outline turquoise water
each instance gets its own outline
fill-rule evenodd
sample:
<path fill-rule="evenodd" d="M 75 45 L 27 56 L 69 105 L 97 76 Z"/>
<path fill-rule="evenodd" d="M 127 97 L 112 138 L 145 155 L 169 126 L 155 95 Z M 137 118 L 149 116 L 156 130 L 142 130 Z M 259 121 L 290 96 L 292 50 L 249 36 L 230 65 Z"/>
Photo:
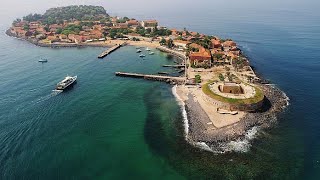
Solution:
<path fill-rule="evenodd" d="M 124 47 L 102 60 L 95 58 L 104 48 L 78 48 L 54 49 L 37 47 L 25 42 L 4 36 L 4 32 L 10 21 L 2 17 L 0 54 L 0 179 L 186 179 L 320 179 L 320 165 L 319 120 L 319 87 L 320 31 L 318 7 L 319 3 L 315 1 L 275 1 L 261 2 L 246 0 L 239 4 L 234 0 L 229 3 L 205 0 L 201 2 L 207 6 L 200 6 L 195 9 L 192 3 L 178 0 L 168 7 L 165 0 L 157 5 L 139 3 L 132 11 L 132 7 L 113 6 L 107 2 L 102 4 L 112 12 L 138 18 L 155 18 L 168 27 L 186 28 L 235 40 L 250 58 L 252 64 L 258 72 L 284 90 L 290 99 L 290 107 L 278 117 L 279 124 L 271 130 L 261 132 L 248 153 L 233 153 L 217 155 L 191 147 L 184 140 L 180 108 L 171 92 L 171 88 L 168 84 L 113 76 L 115 71 L 151 73 L 171 70 L 160 66 L 164 64 L 173 64 L 173 59 L 160 52 L 143 60 L 137 56 L 135 47 Z M 79 76 L 78 83 L 68 92 L 56 95 L 51 90 L 66 74 Z M 45 57 L 50 61 L 43 65 L 37 62 L 40 57 Z M 18 13 L 22 15 L 30 12 L 25 10 L 23 5 Z M 12 18 L 17 14 L 7 13 Z M 48 8 L 43 5 L 42 9 Z"/>

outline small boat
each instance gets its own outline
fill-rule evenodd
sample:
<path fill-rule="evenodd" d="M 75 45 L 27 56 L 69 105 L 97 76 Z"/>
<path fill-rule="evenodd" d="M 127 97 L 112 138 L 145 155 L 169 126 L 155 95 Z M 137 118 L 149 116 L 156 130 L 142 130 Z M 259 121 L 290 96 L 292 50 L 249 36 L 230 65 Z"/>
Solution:
<path fill-rule="evenodd" d="M 77 76 L 72 76 L 74 77 L 70 76 L 65 77 L 61 82 L 59 82 L 56 86 L 56 90 L 64 90 L 66 89 L 75 83 L 77 79 Z"/>
<path fill-rule="evenodd" d="M 154 52 L 150 52 L 149 55 L 154 55 Z"/>
<path fill-rule="evenodd" d="M 135 52 L 139 53 L 142 52 L 142 51 L 143 50 L 139 49 Z"/>
<path fill-rule="evenodd" d="M 138 56 L 142 58 L 146 56 L 144 54 L 140 54 L 140 55 Z"/>
<path fill-rule="evenodd" d="M 43 58 L 41 58 L 37 61 L 43 63 L 49 62 L 48 61 L 48 60 Z"/>
<path fill-rule="evenodd" d="M 150 51 L 150 50 L 147 46 L 146 51 Z"/>
<path fill-rule="evenodd" d="M 170 73 L 166 72 L 158 72 L 158 74 L 164 75 L 168 75 Z"/>

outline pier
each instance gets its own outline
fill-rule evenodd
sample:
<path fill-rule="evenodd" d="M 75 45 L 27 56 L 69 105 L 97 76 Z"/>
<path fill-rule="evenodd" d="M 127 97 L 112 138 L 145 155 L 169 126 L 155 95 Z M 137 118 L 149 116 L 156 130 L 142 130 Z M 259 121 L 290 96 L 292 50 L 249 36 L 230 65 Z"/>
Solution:
<path fill-rule="evenodd" d="M 98 57 L 99 58 L 104 58 L 105 57 L 111 53 L 119 48 L 125 44 L 118 44 L 114 46 L 101 53 Z"/>
<path fill-rule="evenodd" d="M 184 84 L 186 80 L 184 77 L 180 77 L 166 76 L 157 75 L 145 74 L 132 73 L 120 72 L 115 72 L 115 75 L 118 76 L 129 77 L 136 78 L 140 78 L 148 80 L 161 81 L 163 81 L 172 84 Z"/>
<path fill-rule="evenodd" d="M 163 67 L 167 67 L 180 68 L 185 68 L 185 65 L 183 64 L 181 65 L 163 65 Z"/>

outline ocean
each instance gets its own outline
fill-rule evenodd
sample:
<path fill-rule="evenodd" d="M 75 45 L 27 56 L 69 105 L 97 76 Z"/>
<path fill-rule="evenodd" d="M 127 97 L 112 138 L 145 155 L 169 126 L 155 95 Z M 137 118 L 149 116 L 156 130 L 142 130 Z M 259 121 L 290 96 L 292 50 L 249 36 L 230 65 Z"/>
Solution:
<path fill-rule="evenodd" d="M 1 18 L 0 37 L 0 179 L 195 179 L 320 179 L 320 122 L 318 117 L 319 111 L 320 44 L 319 3 L 315 1 L 279 1 L 257 2 L 253 0 L 222 2 L 203 0 L 196 9 L 192 3 L 176 0 L 169 7 L 166 0 L 156 5 L 147 2 L 144 6 L 123 7 L 118 4 L 94 2 L 105 7 L 111 15 L 121 15 L 143 19 L 156 18 L 162 24 L 168 27 L 181 29 L 185 27 L 190 30 L 217 36 L 234 39 L 249 58 L 256 71 L 285 92 L 290 99 L 288 108 L 279 115 L 277 125 L 271 129 L 255 133 L 255 129 L 248 133 L 250 141 L 233 142 L 232 146 L 237 152 L 218 154 L 191 146 L 185 141 L 182 110 L 172 91 L 172 86 L 164 83 L 117 77 L 113 73 L 119 71 L 154 73 L 165 71 L 176 74 L 175 70 L 161 67 L 165 64 L 174 64 L 174 58 L 156 50 L 154 56 L 148 56 L 144 59 L 139 58 L 135 48 L 130 46 L 121 48 L 104 59 L 97 59 L 97 55 L 105 49 L 98 47 L 76 48 L 42 48 L 20 40 L 8 37 L 4 33 L 9 26 L 11 19 Z M 67 75 L 78 75 L 78 81 L 73 88 L 66 92 L 59 94 L 52 92 L 56 84 Z M 49 62 L 42 64 L 37 61 L 40 57 L 47 58 Z M 24 10 L 18 13 L 8 13 L 10 18 L 22 14 Z M 42 4 L 37 9 L 49 7 Z M 255 134 L 256 138 L 252 139 L 251 134 Z"/>

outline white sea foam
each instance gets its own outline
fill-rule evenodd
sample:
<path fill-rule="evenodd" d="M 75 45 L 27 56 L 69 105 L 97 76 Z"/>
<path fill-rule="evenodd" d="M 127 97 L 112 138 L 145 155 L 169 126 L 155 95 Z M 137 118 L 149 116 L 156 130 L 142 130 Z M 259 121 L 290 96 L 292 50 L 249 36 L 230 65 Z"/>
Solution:
<path fill-rule="evenodd" d="M 284 97 L 285 97 L 286 103 L 287 101 L 287 106 L 289 106 L 290 105 L 289 100 L 290 102 L 290 99 L 285 92 L 282 92 Z"/>
<path fill-rule="evenodd" d="M 183 119 L 183 123 L 184 129 L 185 137 L 187 140 L 187 138 L 189 131 L 189 126 L 188 122 L 187 113 L 185 108 L 185 104 L 178 94 L 177 93 L 177 85 L 176 85 L 172 88 L 172 92 L 175 97 L 176 98 L 182 112 Z"/>
<path fill-rule="evenodd" d="M 194 144 L 195 146 L 199 148 L 207 151 L 214 152 L 213 149 L 212 149 L 204 142 L 198 142 Z"/>
<path fill-rule="evenodd" d="M 232 141 L 228 143 L 222 148 L 224 150 L 222 151 L 229 152 L 233 151 L 236 152 L 249 152 L 251 145 L 252 147 L 251 142 L 257 135 L 258 131 L 260 128 L 256 126 L 254 126 L 254 127 L 247 131 L 244 138 L 236 140 L 237 141 Z"/>

